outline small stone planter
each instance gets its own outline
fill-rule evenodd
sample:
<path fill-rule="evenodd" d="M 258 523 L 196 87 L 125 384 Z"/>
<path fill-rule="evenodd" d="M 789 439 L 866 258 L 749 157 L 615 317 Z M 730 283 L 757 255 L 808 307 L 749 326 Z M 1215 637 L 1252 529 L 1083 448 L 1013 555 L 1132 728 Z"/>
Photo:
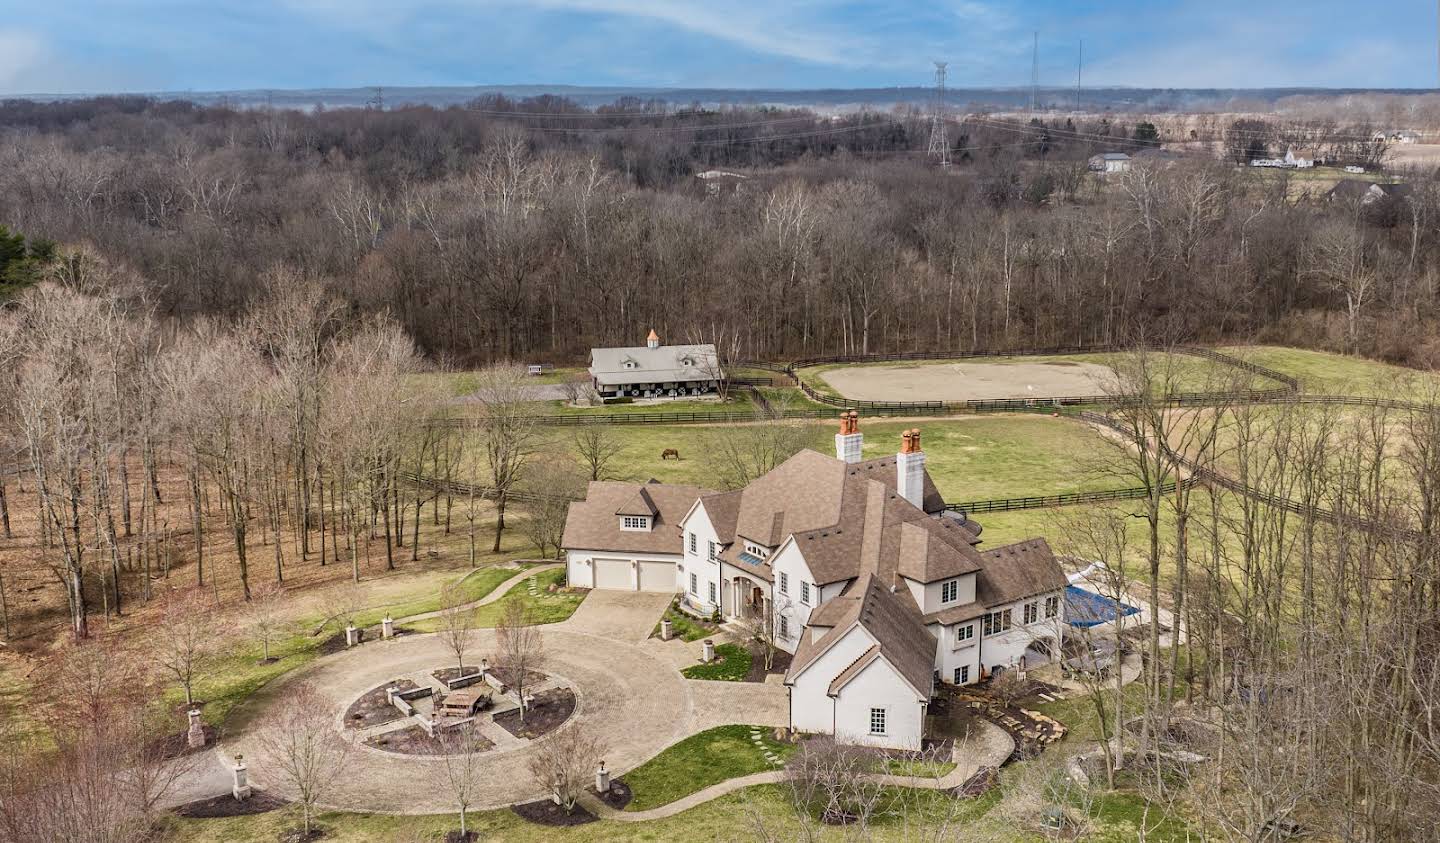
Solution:
<path fill-rule="evenodd" d="M 660 637 L 662 641 L 670 641 L 673 637 L 673 626 L 671 621 L 667 619 L 662 619 L 660 627 Z"/>

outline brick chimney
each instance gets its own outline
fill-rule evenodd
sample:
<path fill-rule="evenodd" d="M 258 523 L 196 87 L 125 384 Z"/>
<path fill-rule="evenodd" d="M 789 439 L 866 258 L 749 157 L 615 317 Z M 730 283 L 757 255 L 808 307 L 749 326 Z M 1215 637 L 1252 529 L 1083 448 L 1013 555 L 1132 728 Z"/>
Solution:
<path fill-rule="evenodd" d="M 652 349 L 658 349 L 661 345 L 661 339 L 655 330 L 651 329 L 646 341 L 647 348 Z"/>
<path fill-rule="evenodd" d="M 862 459 L 863 437 L 859 430 L 859 422 L 858 411 L 852 410 L 843 411 L 840 415 L 840 429 L 835 438 L 836 458 L 848 464 L 859 463 Z"/>
<path fill-rule="evenodd" d="M 921 448 L 919 429 L 911 429 L 902 433 L 902 445 L 896 461 L 897 473 L 897 490 L 901 496 L 918 508 L 923 508 L 925 465 L 925 455 Z"/>

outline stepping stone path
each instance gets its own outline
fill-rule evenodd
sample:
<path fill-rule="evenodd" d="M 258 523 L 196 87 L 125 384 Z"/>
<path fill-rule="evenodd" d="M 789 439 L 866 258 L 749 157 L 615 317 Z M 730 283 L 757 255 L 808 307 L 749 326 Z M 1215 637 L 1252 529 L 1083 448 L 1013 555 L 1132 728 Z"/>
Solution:
<path fill-rule="evenodd" d="M 777 767 L 782 766 L 782 759 L 773 752 L 764 742 L 761 731 L 758 727 L 752 727 L 750 733 L 751 738 L 754 743 L 762 752 L 767 761 Z"/>
<path fill-rule="evenodd" d="M 538 577 L 532 576 L 528 581 L 528 592 L 530 596 L 535 597 L 539 595 L 538 584 Z"/>

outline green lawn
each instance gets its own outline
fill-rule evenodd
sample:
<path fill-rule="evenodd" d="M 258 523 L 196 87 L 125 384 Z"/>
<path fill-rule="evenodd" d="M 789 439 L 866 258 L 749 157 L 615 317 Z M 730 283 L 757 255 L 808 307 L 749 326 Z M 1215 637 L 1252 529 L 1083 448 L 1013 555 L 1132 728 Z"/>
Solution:
<path fill-rule="evenodd" d="M 1071 419 L 1029 414 L 1002 414 L 959 419 L 897 423 L 862 420 L 861 429 L 865 436 L 863 455 L 867 460 L 897 453 L 904 429 L 920 428 L 927 470 L 946 501 L 975 500 L 1117 488 L 1133 484 L 1120 475 L 1120 451 L 1087 425 Z"/>
<path fill-rule="evenodd" d="M 714 625 L 700 622 L 678 609 L 672 604 L 665 612 L 663 618 L 671 621 L 673 634 L 680 639 L 687 642 L 692 642 L 713 634 L 718 629 Z M 652 634 L 658 638 L 660 630 L 660 625 L 658 621 Z"/>
<path fill-rule="evenodd" d="M 763 751 L 752 739 L 750 726 L 730 725 L 710 729 L 691 736 L 671 746 L 646 763 L 622 776 L 632 790 L 633 798 L 626 811 L 641 811 L 667 804 L 711 785 L 730 779 L 777 768 L 764 757 Z M 769 729 L 761 727 L 761 744 L 783 760 L 796 750 L 794 745 L 775 742 L 769 736 Z"/>
<path fill-rule="evenodd" d="M 316 658 L 322 643 L 337 631 L 331 625 L 315 636 L 310 634 L 326 620 L 317 614 L 294 619 L 287 625 L 293 632 L 271 643 L 269 654 L 278 661 L 261 665 L 262 647 L 247 637 L 227 647 L 202 670 L 194 688 L 195 698 L 205 701 L 203 716 L 207 723 L 219 726 L 233 708 L 269 681 Z M 436 610 L 440 607 L 439 586 L 452 578 L 454 574 L 436 576 L 428 572 L 413 577 L 413 588 L 389 588 L 375 598 L 372 606 L 356 614 L 357 625 L 364 627 L 377 625 L 387 613 L 397 618 Z M 513 568 L 490 565 L 463 574 L 460 578 L 471 600 L 479 599 L 519 571 Z M 183 692 L 177 685 L 167 690 L 164 699 L 168 705 L 177 705 L 183 701 Z M 563 574 L 563 569 L 551 573 Z"/>
<path fill-rule="evenodd" d="M 538 592 L 534 597 L 529 594 L 529 579 L 520 582 L 511 589 L 506 598 L 480 607 L 476 611 L 476 624 L 481 627 L 493 627 L 497 625 L 508 601 L 518 599 L 528 607 L 535 623 L 545 624 L 560 622 L 570 617 L 584 599 L 585 592 L 561 592 L 551 593 L 546 590 L 552 584 L 564 586 L 565 570 L 561 568 L 541 572 L 535 575 Z M 441 618 L 428 618 L 406 624 L 406 627 L 417 632 L 433 632 L 439 630 L 441 623 Z"/>
<path fill-rule="evenodd" d="M 893 455 L 899 450 L 902 430 L 920 427 L 929 472 L 946 500 L 970 500 L 1112 488 L 1128 484 L 1115 475 L 1118 451 L 1093 430 L 1075 420 L 1032 414 L 998 414 L 960 418 L 895 422 L 864 419 L 860 427 L 865 436 L 864 455 L 866 459 Z M 611 466 L 618 479 L 641 481 L 650 479 L 716 488 L 717 466 L 711 458 L 718 437 L 725 435 L 726 427 L 708 425 L 621 425 L 610 428 L 620 448 Z M 832 455 L 836 425 L 827 421 L 808 424 L 808 448 Z M 573 449 L 573 431 L 561 427 L 547 430 L 547 449 Z M 681 459 L 660 459 L 666 448 L 678 449 Z"/>
<path fill-rule="evenodd" d="M 1225 352 L 1298 378 L 1301 382 L 1303 392 L 1311 394 L 1333 394 L 1404 399 L 1420 398 L 1426 391 L 1428 385 L 1440 384 L 1435 374 L 1349 355 L 1274 346 L 1246 346 L 1219 349 Z"/>
<path fill-rule="evenodd" d="M 748 649 L 738 644 L 727 643 L 716 646 L 716 661 L 693 665 L 682 669 L 682 675 L 689 679 L 727 681 L 743 681 L 751 668 L 752 656 Z"/>

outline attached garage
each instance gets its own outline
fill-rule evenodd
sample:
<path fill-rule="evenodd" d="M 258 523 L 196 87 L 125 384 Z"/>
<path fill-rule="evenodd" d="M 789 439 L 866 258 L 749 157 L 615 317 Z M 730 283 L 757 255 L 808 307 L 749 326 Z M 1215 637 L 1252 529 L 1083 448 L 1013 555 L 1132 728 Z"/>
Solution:
<path fill-rule="evenodd" d="M 632 562 L 628 559 L 597 558 L 593 558 L 594 581 L 594 587 L 599 589 L 634 590 L 634 584 L 632 572 Z"/>
<path fill-rule="evenodd" d="M 639 590 L 650 592 L 672 592 L 676 591 L 675 568 L 675 563 L 666 561 L 641 561 L 639 568 Z"/>

